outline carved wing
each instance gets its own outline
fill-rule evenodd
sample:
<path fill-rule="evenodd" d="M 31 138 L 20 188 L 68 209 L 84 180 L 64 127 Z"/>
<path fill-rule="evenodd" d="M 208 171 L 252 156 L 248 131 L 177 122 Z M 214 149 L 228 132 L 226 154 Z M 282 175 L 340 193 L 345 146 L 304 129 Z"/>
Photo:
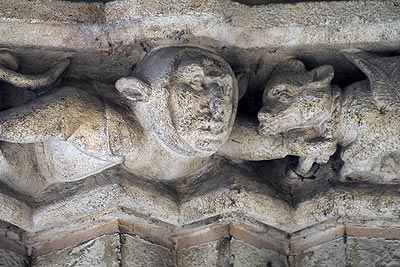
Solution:
<path fill-rule="evenodd" d="M 400 57 L 380 57 L 366 53 L 361 53 L 351 54 L 345 53 L 345 56 L 352 62 L 362 71 L 366 74 L 370 82 L 370 90 L 377 106 L 382 110 L 389 110 L 400 106 Z"/>

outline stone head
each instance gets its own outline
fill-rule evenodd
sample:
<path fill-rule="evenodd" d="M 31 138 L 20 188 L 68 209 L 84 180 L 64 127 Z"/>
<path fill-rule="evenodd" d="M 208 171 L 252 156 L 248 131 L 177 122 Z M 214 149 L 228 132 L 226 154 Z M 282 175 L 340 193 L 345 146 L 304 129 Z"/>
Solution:
<path fill-rule="evenodd" d="M 164 143 L 176 152 L 188 156 L 206 156 L 215 153 L 227 139 L 231 131 L 236 113 L 238 97 L 238 88 L 235 76 L 230 67 L 224 60 L 208 50 L 195 47 L 168 47 L 155 50 L 146 55 L 135 69 L 132 77 L 119 79 L 116 84 L 117 89 L 129 99 L 135 102 L 133 110 L 141 116 L 145 116 L 144 120 Z"/>
<path fill-rule="evenodd" d="M 294 59 L 289 59 L 286 63 L 278 67 L 274 72 L 265 89 L 263 97 L 264 106 L 259 112 L 258 117 L 260 124 L 259 132 L 264 135 L 285 133 L 294 130 L 318 127 L 325 121 L 331 117 L 334 101 L 339 96 L 339 92 L 333 93 L 330 83 L 334 75 L 334 71 L 332 67 L 327 65 L 321 66 L 308 72 L 301 61 Z"/>

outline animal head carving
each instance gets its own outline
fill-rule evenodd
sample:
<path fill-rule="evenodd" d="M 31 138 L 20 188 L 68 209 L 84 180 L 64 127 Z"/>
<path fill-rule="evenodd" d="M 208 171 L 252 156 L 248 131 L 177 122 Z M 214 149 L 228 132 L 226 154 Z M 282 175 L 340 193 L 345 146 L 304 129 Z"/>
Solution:
<path fill-rule="evenodd" d="M 334 71 L 332 67 L 327 65 L 321 66 L 310 71 L 306 70 L 304 65 L 301 61 L 294 59 L 290 59 L 275 70 L 265 89 L 263 99 L 264 105 L 258 114 L 258 118 L 260 122 L 259 133 L 265 135 L 286 133 L 295 130 L 318 127 L 325 121 L 331 117 L 334 100 L 340 95 L 339 91 L 332 90 L 330 83 L 334 75 Z"/>

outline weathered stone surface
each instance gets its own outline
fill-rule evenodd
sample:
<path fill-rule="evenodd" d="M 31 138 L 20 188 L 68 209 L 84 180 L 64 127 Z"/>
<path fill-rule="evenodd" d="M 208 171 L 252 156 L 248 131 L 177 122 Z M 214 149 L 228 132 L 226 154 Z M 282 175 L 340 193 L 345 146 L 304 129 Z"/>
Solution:
<path fill-rule="evenodd" d="M 299 156 L 299 164 L 293 171 L 289 171 L 289 178 L 312 177 L 316 170 L 316 164 L 327 163 L 337 150 L 338 145 L 343 146 L 341 158 L 344 162 L 344 179 L 353 180 L 352 175 L 360 180 L 384 183 L 396 183 L 399 175 L 400 127 L 399 121 L 395 119 L 400 113 L 400 95 L 398 88 L 399 57 L 381 57 L 365 53 L 346 54 L 368 77 L 370 82 L 360 82 L 352 84 L 342 90 L 331 83 L 335 72 L 332 66 L 326 65 L 307 71 L 301 60 L 289 59 L 274 71 L 264 90 L 263 107 L 258 113 L 259 126 L 258 131 L 242 122 L 236 123 L 230 140 L 235 140 L 225 144 L 222 153 L 234 159 L 263 160 L 282 158 L 289 155 Z M 247 140 L 239 143 L 238 140 Z"/>
<path fill-rule="evenodd" d="M 169 249 L 156 244 L 151 243 L 140 238 L 124 234 L 122 236 L 121 249 L 121 253 L 122 261 L 120 266 L 127 267 L 176 267 L 175 258 L 175 252 Z"/>
<path fill-rule="evenodd" d="M 214 241 L 208 243 L 179 250 L 177 253 L 177 258 L 178 266 L 194 267 L 199 266 L 210 267 L 217 266 L 218 258 L 218 251 L 217 249 L 219 241 Z"/>
<path fill-rule="evenodd" d="M 97 264 L 101 266 L 119 266 L 146 267 L 159 266 L 171 267 L 212 266 L 263 267 L 267 266 L 288 267 L 336 266 L 341 267 L 350 266 L 354 267 L 369 266 L 395 267 L 399 266 L 400 260 L 399 248 L 400 240 L 372 239 L 354 237 L 340 238 L 317 245 L 293 255 L 283 255 L 271 250 L 255 247 L 237 239 L 229 237 L 199 245 L 181 249 L 176 252 L 165 247 L 146 241 L 139 237 L 122 234 L 120 245 L 118 235 L 100 237 L 77 246 L 34 258 L 35 266 L 69 266 L 75 264 L 74 266 L 93 266 Z M 28 262 L 27 258 L 18 255 L 13 252 L 0 250 L 0 266 L 25 266 Z"/>
<path fill-rule="evenodd" d="M 119 42 L 131 43 L 137 40 L 154 39 L 168 43 L 200 38 L 217 40 L 221 43 L 247 48 L 296 46 L 301 45 L 342 45 L 370 43 L 390 44 L 398 39 L 397 23 L 399 19 L 398 1 L 352 1 L 312 3 L 298 3 L 294 5 L 286 5 L 284 9 L 279 5 L 263 5 L 252 7 L 229 1 L 213 1 L 209 2 L 187 1 L 164 2 L 132 1 L 115 1 L 105 4 L 67 3 L 56 1 L 37 1 L 34 5 L 25 1 L 16 1 L 2 0 L 1 5 L 8 8 L 3 8 L 1 14 L 5 19 L 0 25 L 3 45 L 32 45 L 75 49 L 98 50 L 109 50 L 120 47 Z M 134 27 L 136 19 L 142 19 L 142 27 Z M 24 27 L 15 29 L 15 21 Z M 109 23 L 109 27 L 103 27 L 105 21 Z M 161 24 L 164 31 L 158 31 Z M 120 20 L 125 20 L 124 25 Z M 112 39 L 108 38 L 109 32 Z"/>
<path fill-rule="evenodd" d="M 3 267 L 22 267 L 29 266 L 29 260 L 28 258 L 11 251 L 2 249 L 0 249 L 0 266 Z"/>
<path fill-rule="evenodd" d="M 281 255 L 273 251 L 262 248 L 257 248 L 238 240 L 232 239 L 231 241 L 230 248 L 232 255 L 234 259 L 233 264 L 234 267 L 263 267 L 268 266 L 275 267 L 289 267 L 286 255 Z"/>
<path fill-rule="evenodd" d="M 333 266 L 342 267 L 348 266 L 347 264 L 346 245 L 343 238 L 324 243 L 306 250 L 292 257 L 291 262 L 291 266 L 296 267 L 329 267 Z"/>
<path fill-rule="evenodd" d="M 267 249 L 255 247 L 230 237 L 224 237 L 222 239 L 191 247 L 178 250 L 177 254 L 178 266 L 186 267 L 197 266 L 218 266 L 257 267 L 271 266 L 282 267 L 288 266 L 286 255 L 281 255 L 273 251 Z"/>
<path fill-rule="evenodd" d="M 399 240 L 390 240 L 378 238 L 373 239 L 354 237 L 347 237 L 346 240 L 342 238 L 324 243 L 313 247 L 293 256 L 291 260 L 291 266 L 297 267 L 310 266 L 336 266 L 340 267 L 349 266 L 353 267 L 370 266 L 380 266 L 384 267 L 393 266 L 400 266 L 400 244 Z"/>
<path fill-rule="evenodd" d="M 32 214 L 32 209 L 28 204 L 13 197 L 12 196 L 4 195 L 0 193 L 0 217 L 2 221 L 5 221 L 22 228 L 23 229 L 29 228 L 31 224 Z"/>
<path fill-rule="evenodd" d="M 229 1 L 177 1 L 167 4 L 163 2 L 149 2 L 145 0 L 133 0 L 124 2 L 114 1 L 106 4 L 105 10 L 107 19 L 112 22 L 119 22 L 110 33 L 112 42 L 131 43 L 138 34 L 145 39 L 153 40 L 180 41 L 204 38 L 211 43 L 216 42 L 228 46 L 235 46 L 249 49 L 254 48 L 277 48 L 307 45 L 328 45 L 347 46 L 353 43 L 375 42 L 382 43 L 394 42 L 399 35 L 397 28 L 399 17 L 399 7 L 397 1 L 360 1 L 301 3 L 286 5 L 283 9 L 281 5 L 271 5 L 249 6 Z M 134 28 L 130 20 L 140 18 L 143 24 L 140 30 Z M 163 23 L 160 28 L 160 19 Z M 207 20 L 206 25 L 203 20 Z"/>
<path fill-rule="evenodd" d="M 101 167 L 80 165 L 76 169 L 93 169 L 92 173 L 120 163 L 135 175 L 160 180 L 171 180 L 191 175 L 204 169 L 209 164 L 211 155 L 215 154 L 228 138 L 235 120 L 238 101 L 238 88 L 236 78 L 230 66 L 221 58 L 211 51 L 191 46 L 162 47 L 149 53 L 136 67 L 132 76 L 120 79 L 114 84 L 119 93 L 114 100 L 106 103 L 100 98 L 76 87 L 62 87 L 55 89 L 52 93 L 20 106 L 10 108 L 1 114 L 0 140 L 10 143 L 44 143 L 44 153 L 40 153 L 44 162 L 55 160 L 59 161 L 40 167 L 40 161 L 38 171 L 48 172 L 49 166 L 80 164 L 84 160 L 101 160 Z M 25 87 L 33 89 L 51 86 L 69 64 L 70 60 L 66 58 L 44 74 L 36 76 L 24 75 L 8 69 L 6 65 L 0 68 L 1 80 L 20 88 Z M 74 168 L 61 167 L 58 176 L 79 180 L 88 175 L 86 170 L 82 176 L 66 173 L 61 170 L 74 172 Z M 53 151 L 71 145 L 78 149 L 74 152 L 70 150 L 71 155 L 58 157 L 53 155 L 61 154 Z M 5 50 L 3 57 L 5 62 L 10 61 L 11 53 Z M 119 106 L 118 96 L 130 108 Z M 90 158 L 75 156 L 80 152 Z"/>
<path fill-rule="evenodd" d="M 85 267 L 93 266 L 106 267 L 115 267 L 120 266 L 120 242 L 119 235 L 109 235 L 107 236 L 102 236 L 79 245 L 52 252 L 48 254 L 37 257 L 34 261 L 34 266 L 37 267 L 70 266 Z"/>
<path fill-rule="evenodd" d="M 3 238 L 0 248 L 32 253 L 36 266 L 144 266 L 343 266 L 398 266 L 400 197 L 399 52 L 400 1 L 396 0 L 382 1 L 324 1 L 250 6 L 233 1 L 200 1 L 192 0 L 160 1 L 134 0 L 91 3 L 39 0 L 33 2 L 0 0 L 0 233 Z M 19 257 L 9 252 L 6 264 L 18 264 Z"/>
<path fill-rule="evenodd" d="M 354 267 L 365 267 L 369 266 L 384 267 L 396 267 L 400 266 L 400 241 L 398 240 L 373 239 L 348 237 L 347 241 L 346 248 L 346 257 L 349 264 L 345 266 Z"/>

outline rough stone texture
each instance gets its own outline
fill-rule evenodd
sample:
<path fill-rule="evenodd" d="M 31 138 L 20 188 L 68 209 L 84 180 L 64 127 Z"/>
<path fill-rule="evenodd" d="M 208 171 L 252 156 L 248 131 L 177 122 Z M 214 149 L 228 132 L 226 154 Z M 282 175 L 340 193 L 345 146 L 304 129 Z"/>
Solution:
<path fill-rule="evenodd" d="M 230 66 L 216 54 L 201 48 L 184 46 L 158 48 L 147 54 L 134 70 L 132 76 L 120 79 L 114 84 L 117 90 L 115 101 L 104 102 L 100 95 L 96 97 L 77 87 L 60 87 L 45 95 L 20 106 L 9 108 L 0 115 L 0 140 L 10 143 L 44 143 L 43 152 L 38 155 L 38 176 L 61 176 L 63 180 L 78 180 L 119 163 L 135 175 L 160 180 L 173 180 L 202 172 L 210 163 L 209 157 L 216 153 L 228 138 L 234 124 L 238 102 L 238 88 L 236 78 Z M 9 69 L 6 64 L 0 67 L 1 80 L 17 87 L 34 89 L 51 86 L 69 65 L 70 59 L 64 59 L 43 74 L 35 76 L 21 74 Z M 9 51 L 5 51 L 0 57 L 6 63 L 14 59 Z M 91 162 L 93 157 L 96 164 L 81 164 L 85 159 Z M 67 150 L 70 145 L 74 146 L 77 151 Z M 128 108 L 119 104 L 118 96 Z M 74 174 L 80 170 L 84 172 L 81 176 Z M 89 157 L 79 157 L 79 151 Z M 60 164 L 66 167 L 52 168 Z M 102 164 L 96 168 L 99 159 Z M 79 165 L 73 169 L 67 166 Z M 73 174 L 65 173 L 65 169 Z M 32 175 L 36 171 L 32 168 Z M 10 177 L 14 173 L 10 170 Z M 62 169 L 57 172 L 53 169 Z"/>
<path fill-rule="evenodd" d="M 264 266 L 273 267 L 289 267 L 286 255 L 281 255 L 273 251 L 261 248 L 257 248 L 238 240 L 232 239 L 230 245 L 230 249 L 234 259 L 233 264 L 234 267 L 266 267 Z"/>
<path fill-rule="evenodd" d="M 3 267 L 22 267 L 29 266 L 29 260 L 28 258 L 11 251 L 2 249 L 0 249 L 0 266 Z"/>
<path fill-rule="evenodd" d="M 229 140 L 222 149 L 222 153 L 231 158 L 239 160 L 264 160 L 282 158 L 289 155 L 299 156 L 299 164 L 294 170 L 289 172 L 289 178 L 310 177 L 315 174 L 315 164 L 327 163 L 337 150 L 338 145 L 342 146 L 341 158 L 344 162 L 345 176 L 358 176 L 358 180 L 385 183 L 396 183 L 398 178 L 400 163 L 398 154 L 400 150 L 400 123 L 395 119 L 400 113 L 400 94 L 397 88 L 400 57 L 380 57 L 366 53 L 345 54 L 368 76 L 369 83 L 363 82 L 355 83 L 342 90 L 331 83 L 334 75 L 334 68 L 326 64 L 307 72 L 303 63 L 295 59 L 289 59 L 274 71 L 264 90 L 262 107 L 257 116 L 259 123 L 258 132 L 248 123 L 240 122 L 239 117 Z M 237 140 L 247 140 L 241 143 Z"/>
<path fill-rule="evenodd" d="M 0 12 L 0 17 L 3 19 L 15 19 L 39 22 L 53 21 L 76 24 L 78 23 L 97 24 L 104 22 L 104 11 L 103 13 L 104 5 L 101 3 L 90 3 L 78 2 L 71 5 L 70 3 L 62 1 L 54 1 L 50 0 L 30 2 L 28 1 L 19 1 L 1 0 L 0 3 L 1 7 Z"/>
<path fill-rule="evenodd" d="M 163 1 L 133 0 L 98 3 L 47 0 L 23 1 L 0 0 L 0 147 L 0 228 L 5 241 L 0 246 L 21 253 L 32 248 L 37 266 L 114 266 L 124 264 L 128 266 L 287 266 L 285 252 L 295 266 L 398 266 L 400 182 L 399 72 L 400 2 L 396 0 L 382 1 L 331 1 L 250 6 L 233 1 L 210 0 L 206 1 L 189 0 Z M 347 243 L 337 239 L 347 235 Z"/>
<path fill-rule="evenodd" d="M 122 235 L 121 250 L 122 262 L 121 266 L 126 267 L 175 267 L 175 253 L 169 249 L 159 245 L 151 243 L 140 238 L 127 235 Z"/>
<path fill-rule="evenodd" d="M 197 266 L 212 267 L 217 266 L 218 258 L 218 251 L 217 249 L 219 241 L 214 241 L 208 243 L 179 250 L 177 253 L 177 258 L 178 266 L 197 267 Z"/>
<path fill-rule="evenodd" d="M 284 9 L 281 5 L 263 5 L 252 7 L 230 1 L 159 1 L 155 2 L 141 1 L 115 1 L 104 4 L 68 3 L 60 1 L 37 1 L 33 4 L 25 1 L 17 1 L 2 0 L 0 5 L 8 8 L 2 8 L 3 21 L 0 25 L 0 32 L 2 32 L 2 43 L 9 46 L 25 44 L 78 49 L 90 49 L 109 50 L 120 47 L 119 42 L 130 43 L 136 40 L 163 39 L 170 43 L 193 39 L 197 37 L 217 40 L 221 43 L 247 48 L 296 46 L 301 45 L 344 45 L 366 43 L 386 43 L 395 42 L 399 35 L 396 25 L 399 18 L 399 11 L 398 1 L 355 1 L 287 4 Z M 110 24 L 108 31 L 102 32 L 102 26 L 96 23 L 106 21 Z M 17 20 L 23 28 L 15 29 L 13 20 Z M 143 20 L 141 27 L 134 27 L 137 19 Z M 130 19 L 134 22 L 128 23 L 120 23 Z M 25 12 L 32 9 L 36 12 Z M 159 28 L 160 20 L 163 26 Z"/>
<path fill-rule="evenodd" d="M 334 266 L 343 267 L 347 266 L 356 267 L 379 266 L 383 267 L 396 266 L 400 266 L 400 240 L 389 240 L 377 238 L 373 239 L 353 237 L 347 237 L 345 242 L 344 238 L 342 238 L 318 245 L 308 249 L 291 258 L 291 266 L 297 267 L 328 266 Z"/>
<path fill-rule="evenodd" d="M 27 203 L 22 202 L 17 199 L 10 196 L 4 195 L 0 193 L 0 216 L 2 221 L 6 221 L 24 229 L 25 228 L 30 227 L 32 215 L 32 211 L 31 207 L 27 205 Z"/>
<path fill-rule="evenodd" d="M 119 235 L 111 235 L 107 236 L 102 236 L 79 245 L 52 252 L 51 253 L 35 258 L 33 266 L 38 267 L 71 266 L 82 267 L 94 266 L 103 267 L 115 267 L 120 266 L 120 242 Z"/>
<path fill-rule="evenodd" d="M 393 42 L 399 35 L 396 24 L 399 18 L 399 11 L 398 1 L 361 1 L 302 3 L 287 5 L 264 5 L 251 7 L 230 1 L 181 1 L 169 2 L 159 1 L 150 3 L 145 0 L 135 0 L 124 2 L 115 1 L 106 4 L 106 19 L 112 22 L 119 22 L 110 33 L 112 42 L 131 42 L 135 36 L 145 36 L 150 39 L 166 39 L 191 40 L 193 36 L 214 40 L 228 46 L 235 46 L 245 48 L 257 48 L 290 47 L 302 45 L 338 45 L 347 46 L 354 42 Z M 142 28 L 135 30 L 130 22 L 122 23 L 121 22 L 135 19 L 142 19 Z M 161 17 L 163 21 L 162 32 L 157 24 Z M 208 23 L 203 23 L 205 19 Z"/>
<path fill-rule="evenodd" d="M 352 220 L 357 221 L 364 216 L 370 219 L 376 219 L 378 225 L 381 224 L 380 218 L 394 219 L 394 225 L 398 226 L 398 217 L 400 213 L 400 200 L 398 197 L 398 191 L 395 187 L 392 192 L 390 188 L 383 188 L 380 190 L 375 187 L 360 187 L 357 193 L 353 188 L 343 187 L 339 187 L 317 195 L 312 199 L 306 200 L 298 204 L 293 218 L 296 223 L 295 229 L 301 229 L 306 227 L 306 225 L 310 225 L 340 216 L 346 217 Z"/>
<path fill-rule="evenodd" d="M 270 266 L 275 267 L 329 267 L 333 266 L 342 267 L 348 266 L 355 267 L 373 266 L 392 267 L 400 266 L 400 240 L 358 238 L 351 237 L 335 239 L 312 247 L 288 257 L 267 249 L 255 247 L 244 242 L 228 236 L 216 241 L 181 249 L 176 252 L 165 247 L 146 241 L 141 238 L 121 233 L 121 243 L 118 235 L 103 236 L 76 246 L 53 252 L 34 259 L 35 266 L 95 266 L 115 266 L 138 267 L 182 267 L 207 266 L 258 267 Z M 0 266 L 28 266 L 28 259 L 6 250 L 0 250 Z"/>
<path fill-rule="evenodd" d="M 289 266 L 285 255 L 281 255 L 273 251 L 262 248 L 260 249 L 230 237 L 224 237 L 222 239 L 191 247 L 178 250 L 177 254 L 178 266 L 186 267 L 203 266 L 216 266 L 253 267 L 263 267 L 268 266 L 285 267 Z"/>
<path fill-rule="evenodd" d="M 343 238 L 340 238 L 311 248 L 304 251 L 295 256 L 291 260 L 291 266 L 296 267 L 330 267 L 332 266 L 343 267 L 347 266 L 346 253 L 346 245 Z"/>
<path fill-rule="evenodd" d="M 365 267 L 369 266 L 384 267 L 400 267 L 400 240 L 371 239 L 363 238 L 358 238 L 348 237 L 346 247 L 346 255 L 349 267 Z"/>

